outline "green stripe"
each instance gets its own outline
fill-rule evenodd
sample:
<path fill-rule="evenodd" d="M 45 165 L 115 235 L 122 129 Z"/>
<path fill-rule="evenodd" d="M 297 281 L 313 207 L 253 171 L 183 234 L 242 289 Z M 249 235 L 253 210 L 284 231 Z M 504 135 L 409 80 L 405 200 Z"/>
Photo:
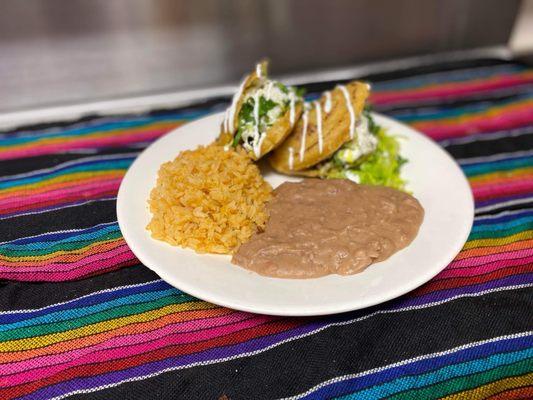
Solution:
<path fill-rule="evenodd" d="M 488 230 L 484 231 L 472 232 L 469 236 L 468 241 L 472 240 L 492 238 L 496 238 L 508 236 L 511 236 L 520 232 L 529 230 L 533 228 L 533 224 L 529 223 L 525 223 L 520 225 L 504 229 L 498 230 Z"/>
<path fill-rule="evenodd" d="M 502 230 L 514 227 L 514 226 L 523 225 L 528 223 L 533 227 L 533 215 L 529 215 L 511 220 L 501 223 L 491 223 L 491 221 L 476 221 L 476 222 L 472 229 L 476 232 L 485 231 L 495 231 Z"/>
<path fill-rule="evenodd" d="M 100 172 L 109 172 L 113 171 L 118 172 L 124 172 L 130 166 L 133 161 L 133 157 L 129 159 L 122 159 L 115 161 L 111 161 L 101 162 L 88 165 L 81 165 L 70 167 L 49 173 L 46 173 L 41 175 L 25 177 L 14 180 L 11 180 L 7 182 L 0 182 L 0 189 L 10 189 L 16 187 L 22 187 L 37 183 L 41 183 L 60 177 L 66 176 L 77 173 L 93 173 L 92 176 Z"/>
<path fill-rule="evenodd" d="M 432 399 L 437 399 L 452 394 L 482 386 L 486 384 L 512 376 L 517 376 L 526 374 L 531 372 L 533 358 L 527 358 L 525 360 L 491 369 L 477 374 L 463 376 L 447 380 L 445 375 L 442 378 L 442 382 L 437 384 L 418 389 L 413 389 L 402 392 L 387 398 L 391 400 Z"/>
<path fill-rule="evenodd" d="M 82 317 L 78 319 L 46 324 L 30 327 L 22 327 L 6 332 L 0 334 L 0 342 L 28 338 L 67 331 L 108 320 L 134 315 L 162 308 L 168 305 L 191 302 L 191 296 L 183 294 L 179 295 L 172 295 L 163 297 L 157 300 L 151 300 L 145 303 L 141 303 L 125 305 Z"/>
<path fill-rule="evenodd" d="M 526 157 L 524 158 L 514 159 L 502 161 L 487 162 L 487 163 L 472 165 L 466 165 L 462 166 L 464 173 L 469 177 L 497 172 L 500 171 L 506 171 L 516 169 L 531 167 L 533 166 L 533 157 Z"/>
<path fill-rule="evenodd" d="M 81 249 L 97 242 L 101 242 L 111 240 L 115 240 L 122 237 L 121 231 L 116 231 L 114 232 L 108 232 L 103 235 L 85 240 L 57 243 L 45 248 L 32 248 L 30 243 L 26 249 L 5 249 L 0 248 L 0 254 L 9 257 L 15 258 L 32 257 L 50 254 L 59 251 L 68 251 L 70 252 Z M 18 261 L 24 261 L 23 259 Z"/>

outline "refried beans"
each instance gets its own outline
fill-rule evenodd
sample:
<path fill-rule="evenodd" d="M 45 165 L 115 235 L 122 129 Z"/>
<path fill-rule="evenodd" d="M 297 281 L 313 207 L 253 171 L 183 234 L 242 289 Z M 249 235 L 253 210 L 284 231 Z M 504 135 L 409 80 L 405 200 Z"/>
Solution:
<path fill-rule="evenodd" d="M 247 242 L 243 243 L 231 259 L 233 263 L 266 276 L 282 278 L 313 278 L 331 274 L 348 275 L 360 272 L 371 264 L 384 260 L 411 243 L 416 236 L 424 216 L 424 209 L 413 196 L 398 190 L 381 186 L 358 185 L 348 180 L 334 180 L 306 179 L 298 183 L 284 183 L 274 191 L 274 197 L 267 206 L 270 217 L 263 232 L 257 233 Z"/>

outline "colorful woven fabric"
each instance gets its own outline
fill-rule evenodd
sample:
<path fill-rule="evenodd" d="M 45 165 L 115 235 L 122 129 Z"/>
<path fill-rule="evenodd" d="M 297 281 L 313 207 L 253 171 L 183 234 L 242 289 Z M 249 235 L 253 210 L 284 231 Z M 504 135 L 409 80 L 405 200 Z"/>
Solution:
<path fill-rule="evenodd" d="M 78 121 L 26 127 L 0 134 L 0 280 L 0 381 L 0 399 L 57 399 L 68 397 L 83 399 L 147 399 L 151 398 L 218 399 L 226 395 L 229 400 L 291 398 L 320 399 L 533 399 L 533 69 L 518 63 L 488 60 L 441 65 L 370 76 L 374 90 L 372 99 L 375 109 L 419 129 L 439 142 L 457 159 L 471 183 L 476 203 L 476 219 L 468 241 L 454 261 L 433 280 L 403 297 L 372 308 L 334 316 L 301 319 L 261 316 L 231 310 L 200 301 L 166 284 L 138 262 L 125 243 L 116 222 L 115 199 L 120 180 L 131 162 L 147 144 L 180 124 L 225 108 L 228 99 L 215 99 L 185 108 L 111 117 L 92 116 Z M 334 83 L 308 84 L 310 98 Z"/>

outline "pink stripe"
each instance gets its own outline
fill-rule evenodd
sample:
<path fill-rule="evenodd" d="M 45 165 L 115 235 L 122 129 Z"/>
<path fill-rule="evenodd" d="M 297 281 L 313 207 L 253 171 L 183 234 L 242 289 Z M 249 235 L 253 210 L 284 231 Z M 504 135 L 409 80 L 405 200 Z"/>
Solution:
<path fill-rule="evenodd" d="M 117 177 L 115 171 L 111 174 L 97 174 L 89 175 L 79 179 L 54 183 L 59 185 L 61 185 L 51 189 L 51 185 L 43 185 L 37 188 L 28 188 L 24 185 L 18 187 L 16 192 L 9 193 L 0 191 L 0 202 L 4 202 L 8 200 L 21 199 L 27 199 L 29 195 L 33 198 L 40 195 L 54 193 L 59 190 L 66 190 L 72 188 L 80 187 L 83 185 L 89 185 L 98 182 L 106 182 L 112 180 L 123 178 L 125 171 L 121 171 L 121 175 Z"/>
<path fill-rule="evenodd" d="M 95 253 L 92 249 L 88 256 L 73 262 L 69 262 L 70 255 L 67 253 L 61 258 L 62 262 L 48 263 L 44 262 L 30 266 L 16 266 L 17 260 L 12 265 L 1 260 L 0 269 L 0 273 L 7 272 L 23 272 L 27 273 L 31 272 L 34 273 L 50 271 L 58 272 L 60 270 L 66 272 L 73 269 L 85 267 L 96 262 L 107 262 L 107 259 L 112 259 L 116 260 L 125 256 L 129 259 L 133 258 L 133 254 L 128 247 L 125 243 L 117 247 L 104 252 Z"/>
<path fill-rule="evenodd" d="M 35 205 L 37 206 L 39 201 L 46 200 L 48 201 L 55 200 L 59 202 L 62 198 L 72 194 L 77 194 L 83 197 L 89 197 L 95 194 L 114 189 L 118 189 L 123 178 L 116 178 L 114 179 L 110 179 L 82 184 L 74 185 L 67 187 L 33 195 L 20 196 L 14 197 L 8 197 L 4 200 L 0 200 L 0 209 L 8 209 L 10 205 L 15 204 L 18 206 Z"/>
<path fill-rule="evenodd" d="M 486 185 L 481 186 L 473 188 L 473 192 L 476 199 L 479 200 L 489 198 L 506 196 L 520 193 L 533 192 L 533 179 L 521 179 L 519 180 L 514 180 L 506 182 L 499 184 L 490 184 L 490 182 Z"/>
<path fill-rule="evenodd" d="M 134 259 L 128 260 L 121 263 L 104 263 L 110 265 L 106 266 L 100 263 L 89 268 L 79 268 L 66 272 L 60 271 L 48 273 L 28 273 L 30 274 L 10 273 L 4 272 L 0 273 L 0 279 L 15 280 L 25 282 L 40 282 L 44 281 L 49 282 L 62 282 L 68 280 L 78 279 L 94 275 L 96 272 L 103 271 L 109 272 L 119 268 L 138 264 L 138 260 Z"/>
<path fill-rule="evenodd" d="M 523 265 L 533 261 L 533 249 L 526 249 L 486 256 L 475 257 L 466 261 L 470 261 L 461 265 L 460 261 L 452 264 L 457 264 L 452 267 L 448 267 L 437 276 L 436 281 L 440 278 L 454 277 L 458 276 L 465 277 L 469 277 L 489 272 L 512 265 Z"/>
<path fill-rule="evenodd" d="M 513 258 L 516 258 L 526 256 L 533 254 L 533 249 L 527 248 L 524 249 L 514 250 L 506 252 L 489 254 L 485 255 L 467 258 L 455 261 L 449 264 L 449 265 L 443 272 L 447 271 L 449 269 L 471 267 L 477 266 L 491 262 Z"/>
<path fill-rule="evenodd" d="M 441 140 L 452 137 L 459 137 L 482 132 L 490 132 L 515 128 L 528 125 L 533 123 L 533 106 L 516 110 L 510 110 L 506 112 L 502 112 L 496 115 L 487 115 L 486 118 L 478 118 L 463 122 L 455 122 L 417 123 L 411 124 L 416 128 L 422 131 L 435 140 Z"/>
<path fill-rule="evenodd" d="M 419 90 L 420 89 L 397 91 L 375 92 L 371 98 L 373 103 L 379 105 L 405 101 L 409 101 L 436 98 L 445 98 L 466 96 L 478 93 L 483 93 L 489 91 L 533 82 L 533 76 L 529 74 L 526 76 L 508 75 L 504 75 L 496 79 L 492 78 L 490 80 L 475 82 L 469 82 L 462 84 L 455 84 L 451 87 L 446 85 L 445 86 L 430 88 Z"/>
<path fill-rule="evenodd" d="M 122 356 L 127 353 L 129 347 L 145 343 L 175 333 L 195 330 L 208 329 L 232 323 L 237 323 L 252 317 L 246 313 L 235 312 L 235 313 L 218 317 L 192 321 L 181 322 L 170 324 L 152 331 L 123 336 L 114 337 L 94 345 L 60 353 L 38 357 L 22 361 L 0 365 L 0 374 L 5 375 L 11 375 L 21 373 L 27 377 L 18 379 L 20 375 L 16 377 L 3 377 L 4 381 L 7 380 L 9 386 L 29 382 L 33 380 L 40 379 L 42 375 L 39 369 L 48 367 L 59 364 L 63 366 L 70 361 L 101 351 L 115 349 L 119 347 L 122 349 Z M 5 383 L 0 378 L 0 386 Z"/>
<path fill-rule="evenodd" d="M 52 269 L 57 266 L 50 265 L 45 267 L 51 269 L 48 271 L 40 271 L 21 273 L 16 271 L 19 268 L 9 268 L 0 270 L 0 279 L 10 279 L 24 281 L 61 281 L 78 278 L 84 276 L 90 275 L 97 271 L 128 264 L 131 262 L 136 262 L 136 259 L 130 251 L 128 251 L 116 256 L 109 259 L 88 263 L 84 265 L 70 264 L 66 265 L 70 268 L 67 270 L 62 269 L 54 270 Z"/>
<path fill-rule="evenodd" d="M 0 160 L 27 157 L 39 155 L 56 153 L 71 149 L 88 148 L 97 148 L 107 146 L 113 146 L 131 143 L 147 141 L 154 139 L 168 132 L 170 128 L 164 129 L 150 130 L 132 134 L 120 135 L 111 135 L 100 138 L 91 138 L 75 140 L 60 143 L 48 144 L 42 144 L 36 143 L 30 147 L 22 148 L 16 148 L 12 150 L 0 151 Z"/>
<path fill-rule="evenodd" d="M 234 332 L 260 325 L 272 319 L 264 316 L 258 316 L 253 318 L 228 325 L 214 327 L 196 331 L 172 334 L 174 326 L 165 327 L 162 331 L 171 334 L 172 336 L 160 338 L 161 334 L 151 333 L 144 334 L 156 340 L 148 343 L 140 343 L 128 348 L 127 356 L 130 357 L 164 347 L 197 342 L 227 335 Z M 18 374 L 7 379 L 0 379 L 0 386 L 12 386 L 28 382 L 28 378 L 32 381 L 45 379 L 66 369 L 81 365 L 102 362 L 107 362 L 118 358 L 122 358 L 126 355 L 123 348 L 113 348 L 103 350 L 97 353 L 93 352 L 89 353 L 69 362 L 58 365 L 47 367 L 38 374 L 34 371 Z M 194 327 L 195 320 L 193 321 L 187 326 Z M 243 314 L 249 317 L 249 314 Z"/>

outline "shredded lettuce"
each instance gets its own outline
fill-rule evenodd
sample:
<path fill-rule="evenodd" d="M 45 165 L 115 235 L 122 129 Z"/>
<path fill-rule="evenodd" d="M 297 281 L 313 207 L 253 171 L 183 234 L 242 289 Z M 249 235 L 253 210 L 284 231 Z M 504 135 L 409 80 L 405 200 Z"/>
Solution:
<path fill-rule="evenodd" d="M 385 129 L 378 125 L 370 118 L 369 123 L 370 130 L 378 139 L 378 144 L 376 150 L 372 153 L 359 159 L 352 163 L 344 163 L 337 157 L 333 156 L 331 160 L 321 165 L 319 168 L 321 176 L 328 178 L 348 178 L 362 184 L 379 185 L 387 186 L 401 190 L 405 190 L 405 181 L 401 176 L 401 167 L 408 161 L 400 155 L 400 145 L 397 138 L 386 133 Z"/>

